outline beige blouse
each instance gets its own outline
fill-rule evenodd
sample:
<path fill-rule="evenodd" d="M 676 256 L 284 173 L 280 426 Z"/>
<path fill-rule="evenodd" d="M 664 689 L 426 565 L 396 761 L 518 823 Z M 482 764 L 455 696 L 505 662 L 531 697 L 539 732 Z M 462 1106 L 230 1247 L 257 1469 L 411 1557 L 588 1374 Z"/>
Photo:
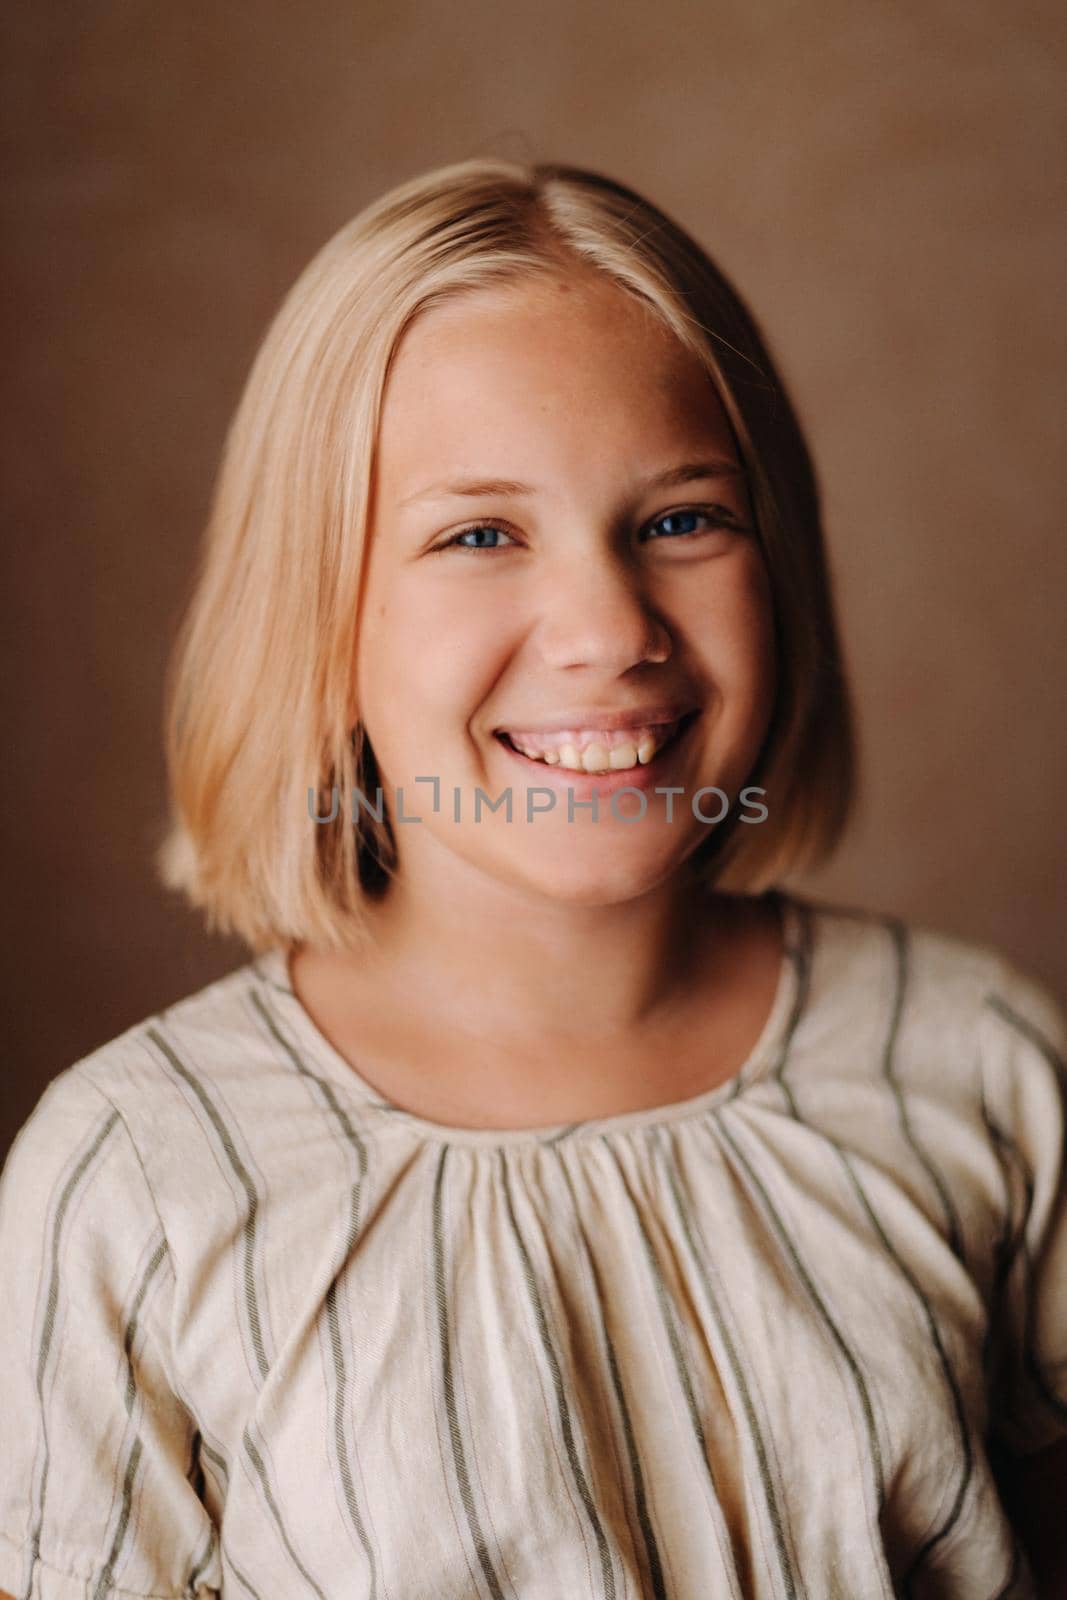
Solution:
<path fill-rule="evenodd" d="M 1066 1019 L 1049 994 L 994 950 L 872 913 L 784 896 L 787 947 L 771 1015 L 738 1076 L 693 1099 L 594 1121 L 514 1132 L 443 1127 L 389 1105 L 326 1042 L 290 988 L 284 951 L 276 949 L 106 1043 L 54 1079 L 19 1135 L 0 1180 L 0 1589 L 45 1600 L 226 1595 L 264 1600 L 766 1600 L 1032 1596 L 1030 1572 L 994 1489 L 987 1444 L 1030 1452 L 1067 1434 Z"/>

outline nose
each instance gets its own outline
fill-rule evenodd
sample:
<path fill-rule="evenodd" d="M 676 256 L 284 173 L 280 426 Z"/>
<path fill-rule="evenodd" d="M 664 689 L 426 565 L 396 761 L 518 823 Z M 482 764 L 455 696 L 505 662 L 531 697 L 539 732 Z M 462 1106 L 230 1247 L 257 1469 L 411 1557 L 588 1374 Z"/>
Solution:
<path fill-rule="evenodd" d="M 640 663 L 661 663 L 668 659 L 674 647 L 670 629 L 655 607 L 644 581 L 616 554 L 604 552 L 597 556 L 587 553 L 547 574 L 537 635 L 543 660 L 550 668 L 593 667 L 616 674 Z"/>

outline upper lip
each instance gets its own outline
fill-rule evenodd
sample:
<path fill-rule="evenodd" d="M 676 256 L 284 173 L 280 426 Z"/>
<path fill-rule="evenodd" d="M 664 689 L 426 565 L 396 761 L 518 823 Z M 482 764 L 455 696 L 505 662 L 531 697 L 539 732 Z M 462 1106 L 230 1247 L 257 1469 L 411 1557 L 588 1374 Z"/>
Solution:
<path fill-rule="evenodd" d="M 627 709 L 609 710 L 578 710 L 545 720 L 518 721 L 499 727 L 496 732 L 536 734 L 551 734 L 568 731 L 586 730 L 608 732 L 670 724 L 699 709 L 691 702 L 671 702 Z"/>

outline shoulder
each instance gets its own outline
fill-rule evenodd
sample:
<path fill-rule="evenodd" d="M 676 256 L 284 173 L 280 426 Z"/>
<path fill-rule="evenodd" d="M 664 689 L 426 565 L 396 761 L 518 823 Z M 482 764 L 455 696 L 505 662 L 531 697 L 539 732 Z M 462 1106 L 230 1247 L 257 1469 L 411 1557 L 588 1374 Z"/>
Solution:
<path fill-rule="evenodd" d="M 919 919 L 906 919 L 887 910 L 793 896 L 798 912 L 800 958 L 828 996 L 842 1004 L 859 1001 L 895 1016 L 898 1029 L 958 1040 L 963 1032 L 977 1043 L 1012 1026 L 1044 1040 L 1062 1055 L 1064 1036 L 1063 1006 L 1050 987 L 995 943 L 966 937 Z"/>
<path fill-rule="evenodd" d="M 278 1055 L 261 1011 L 268 992 L 267 969 L 254 960 L 141 1020 L 61 1070 L 46 1086 L 11 1147 L 5 1170 L 10 1185 L 16 1172 L 23 1183 L 32 1172 L 38 1185 L 54 1178 L 74 1153 L 88 1150 L 95 1141 L 132 1145 L 136 1158 L 165 1142 L 180 1113 L 183 1097 L 199 1088 L 209 1093 L 248 1081 L 248 1103 L 255 1102 L 251 1086 L 266 1061 Z"/>
<path fill-rule="evenodd" d="M 238 1085 L 242 1079 L 254 1079 L 274 1051 L 269 1022 L 269 969 L 260 958 L 243 965 L 211 983 L 153 1013 L 80 1060 L 73 1069 L 117 1102 L 132 1106 L 140 1095 L 154 1093 L 160 1084 L 199 1081 Z"/>

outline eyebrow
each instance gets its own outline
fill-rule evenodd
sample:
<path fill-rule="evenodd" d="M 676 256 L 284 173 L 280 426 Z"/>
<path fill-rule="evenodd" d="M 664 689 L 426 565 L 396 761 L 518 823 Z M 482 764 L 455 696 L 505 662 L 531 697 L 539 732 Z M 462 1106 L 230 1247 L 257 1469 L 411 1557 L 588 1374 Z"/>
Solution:
<path fill-rule="evenodd" d="M 401 508 L 419 501 L 452 497 L 479 498 L 527 497 L 537 492 L 533 486 L 512 480 L 500 479 L 484 479 L 436 483 L 400 501 Z M 653 488 L 673 487 L 697 480 L 736 476 L 741 474 L 740 464 L 724 459 L 687 463 L 668 469 L 645 480 L 640 487 L 641 493 Z"/>

